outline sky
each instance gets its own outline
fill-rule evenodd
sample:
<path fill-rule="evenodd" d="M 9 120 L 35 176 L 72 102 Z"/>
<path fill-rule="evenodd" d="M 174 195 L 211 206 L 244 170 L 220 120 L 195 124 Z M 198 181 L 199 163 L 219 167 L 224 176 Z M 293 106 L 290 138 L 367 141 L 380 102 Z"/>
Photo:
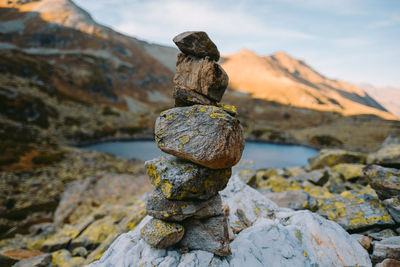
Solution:
<path fill-rule="evenodd" d="M 330 78 L 356 83 L 369 83 L 376 86 L 389 86 L 400 87 L 400 0 L 235 0 L 98 0 L 94 1 L 74 0 L 74 2 L 89 12 L 96 21 L 123 33 L 149 42 L 173 46 L 172 38 L 183 31 L 192 30 L 205 30 L 219 48 L 221 54 L 232 54 L 244 48 L 250 49 L 261 55 L 269 55 L 281 50 L 292 56 L 304 60 L 317 71 Z"/>

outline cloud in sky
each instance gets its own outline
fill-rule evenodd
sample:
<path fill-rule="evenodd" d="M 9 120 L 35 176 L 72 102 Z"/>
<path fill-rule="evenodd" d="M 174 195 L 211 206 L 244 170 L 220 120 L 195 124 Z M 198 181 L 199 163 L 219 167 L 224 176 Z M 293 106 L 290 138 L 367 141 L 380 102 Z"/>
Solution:
<path fill-rule="evenodd" d="M 98 22 L 105 24 L 123 33 L 148 41 L 173 46 L 172 39 L 176 34 L 188 30 L 205 30 L 215 42 L 223 54 L 233 53 L 243 48 L 248 48 L 260 54 L 268 54 L 282 50 L 298 58 L 302 58 L 319 71 L 330 77 L 356 82 L 371 82 L 377 85 L 391 85 L 400 87 L 400 75 L 395 75 L 393 69 L 400 70 L 400 56 L 398 52 L 400 45 L 400 1 L 394 0 L 273 0 L 218 0 L 98 0 L 94 1 L 74 0 L 77 4 L 88 10 Z"/>

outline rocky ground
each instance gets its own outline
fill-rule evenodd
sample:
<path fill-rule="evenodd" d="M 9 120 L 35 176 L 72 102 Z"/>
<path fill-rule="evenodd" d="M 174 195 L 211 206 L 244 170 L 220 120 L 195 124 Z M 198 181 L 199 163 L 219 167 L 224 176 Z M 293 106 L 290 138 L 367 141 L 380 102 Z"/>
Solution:
<path fill-rule="evenodd" d="M 51 262 L 56 266 L 82 266 L 100 258 L 118 236 L 123 233 L 130 232 L 121 236 L 102 260 L 106 262 L 121 257 L 111 252 L 130 248 L 131 253 L 142 253 L 141 263 L 158 264 L 164 261 L 174 266 L 173 262 L 198 266 L 205 262 L 239 264 L 252 262 L 248 260 L 254 256 L 268 258 L 276 254 L 276 259 L 289 266 L 294 263 L 308 265 L 315 263 L 328 264 L 368 266 L 372 263 L 396 264 L 400 261 L 399 248 L 400 223 L 399 194 L 400 174 L 398 170 L 400 161 L 400 145 L 398 139 L 388 139 L 378 151 L 369 154 L 339 150 L 321 150 L 318 156 L 310 161 L 308 166 L 279 169 L 253 170 L 251 163 L 242 162 L 234 171 L 236 177 L 221 194 L 224 203 L 229 206 L 232 254 L 231 259 L 215 258 L 205 252 L 195 251 L 182 255 L 177 251 L 153 250 L 140 239 L 140 227 L 135 228 L 145 216 L 145 192 L 151 192 L 151 187 L 145 174 L 142 162 L 121 159 L 95 152 L 85 152 L 75 149 L 67 149 L 65 158 L 53 167 L 35 171 L 41 179 L 24 179 L 24 173 L 2 172 L 1 176 L 12 181 L 19 181 L 14 188 L 0 186 L 6 197 L 1 203 L 13 203 L 14 207 L 7 210 L 7 205 L 3 204 L 2 213 L 3 237 L 0 242 L 1 252 L 0 261 L 5 267 L 25 258 L 22 262 Z M 29 191 L 31 201 L 25 201 L 26 196 L 17 192 Z M 259 240 L 253 239 L 265 233 L 265 239 Z M 65 177 L 61 182 L 51 177 Z M 4 192 L 14 192 L 17 194 L 5 194 Z M 341 258 L 344 263 L 335 262 Z M 38 212 L 26 212 L 34 209 Z M 278 249 L 286 246 L 287 250 Z M 252 240 L 250 245 L 246 240 Z M 318 252 L 324 247 L 324 252 Z"/>

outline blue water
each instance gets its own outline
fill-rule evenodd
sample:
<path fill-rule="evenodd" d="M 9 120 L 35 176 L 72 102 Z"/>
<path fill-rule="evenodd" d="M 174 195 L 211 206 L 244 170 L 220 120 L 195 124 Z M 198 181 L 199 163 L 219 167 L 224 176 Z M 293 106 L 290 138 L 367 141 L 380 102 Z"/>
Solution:
<path fill-rule="evenodd" d="M 272 144 L 255 142 L 247 142 L 243 154 L 242 159 L 251 160 L 254 162 L 254 167 L 258 169 L 265 168 L 279 168 L 295 166 L 302 166 L 307 164 L 307 158 L 317 156 L 318 151 L 307 147 L 291 145 Z M 115 142 L 108 142 L 82 147 L 85 149 L 95 150 L 101 152 L 110 153 L 123 158 L 137 158 L 143 160 L 149 160 L 164 154 L 156 145 L 154 141 L 117 141 Z"/>

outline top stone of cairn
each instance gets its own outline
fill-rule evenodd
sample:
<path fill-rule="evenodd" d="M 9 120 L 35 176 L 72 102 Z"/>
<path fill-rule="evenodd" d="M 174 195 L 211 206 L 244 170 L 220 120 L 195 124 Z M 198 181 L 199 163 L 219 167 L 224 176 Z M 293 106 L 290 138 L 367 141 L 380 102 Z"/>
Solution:
<path fill-rule="evenodd" d="M 184 54 L 192 55 L 197 57 L 204 58 L 207 56 L 213 60 L 218 61 L 220 57 L 220 54 L 215 44 L 211 40 L 208 36 L 206 32 L 200 31 L 187 31 L 189 32 L 184 32 L 174 37 L 173 41 Z"/>

